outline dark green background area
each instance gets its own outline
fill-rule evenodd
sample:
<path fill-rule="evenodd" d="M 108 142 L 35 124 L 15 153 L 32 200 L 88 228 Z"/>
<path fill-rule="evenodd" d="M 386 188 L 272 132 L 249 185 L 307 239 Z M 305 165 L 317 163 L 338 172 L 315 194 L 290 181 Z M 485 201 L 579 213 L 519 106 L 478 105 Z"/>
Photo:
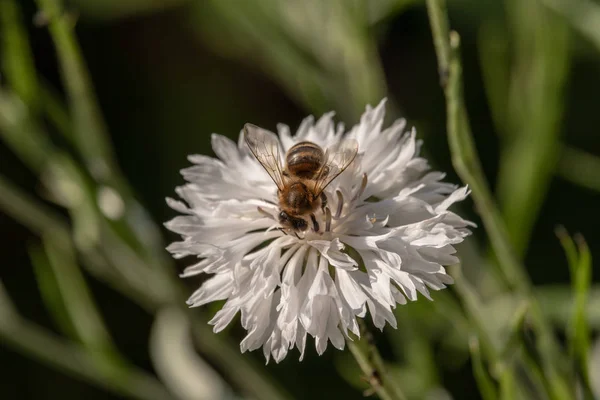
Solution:
<path fill-rule="evenodd" d="M 292 96 L 249 55 L 232 58 L 215 50 L 218 46 L 206 44 L 189 25 L 187 4 L 111 18 L 82 13 L 77 23 L 77 32 L 120 165 L 140 201 L 159 223 L 176 216 L 163 199 L 174 194 L 174 188 L 184 183 L 178 171 L 188 165 L 187 154 L 211 154 L 210 136 L 213 131 L 236 139 L 243 124 L 249 122 L 274 130 L 279 121 L 295 128 L 310 112 Z M 447 180 L 461 183 L 453 171 L 446 138 L 444 97 L 439 86 L 437 66 L 425 6 L 417 2 L 373 26 L 390 97 L 425 142 L 424 149 L 437 169 L 448 172 Z M 524 260 L 534 284 L 567 284 L 570 273 L 553 229 L 559 224 L 584 235 L 595 256 L 600 237 L 600 195 L 557 176 L 553 178 Z M 460 1 L 451 10 L 453 28 L 461 33 L 467 106 L 476 143 L 488 181 L 494 187 L 499 157 L 499 139 L 493 124 L 483 86 L 476 36 L 485 17 L 501 12 L 496 2 Z M 574 33 L 562 139 L 568 144 L 600 157 L 600 100 L 600 54 L 583 38 Z M 0 398 L 5 399 L 111 399 L 115 396 L 68 377 L 0 345 Z M 42 304 L 26 247 L 40 240 L 0 211 L 0 277 L 23 315 L 54 331 L 59 332 Z M 319 358 L 309 343 L 304 362 L 298 363 L 295 349 L 279 366 L 271 362 L 267 368 L 297 399 L 362 399 L 362 394 L 338 375 L 338 365 L 354 361 L 331 347 Z M 147 350 L 151 316 L 117 293 L 90 278 L 92 291 L 119 349 L 138 366 L 152 370 Z M 479 398 L 467 357 L 453 358 L 452 349 L 437 348 L 433 350 L 440 367 L 442 382 L 457 399 Z M 46 30 L 32 24 L 36 5 L 27 0 L 22 3 L 39 73 L 58 90 L 62 90 L 54 50 Z M 38 181 L 9 149 L 0 141 L 0 171 L 18 185 L 34 193 L 39 189 Z M 459 211 L 482 226 L 470 199 Z M 384 357 L 392 354 L 384 335 L 377 335 Z M 227 333 L 239 339 L 244 335 L 237 322 Z M 485 235 L 479 227 L 471 240 L 484 244 Z M 163 229 L 165 244 L 178 237 Z M 261 351 L 245 355 L 264 362 Z M 187 281 L 190 293 L 200 281 L 192 279 Z M 594 282 L 599 282 L 600 270 L 596 262 Z M 359 115 L 345 123 L 349 126 L 357 122 Z M 177 263 L 181 271 L 187 263 L 183 260 Z"/>

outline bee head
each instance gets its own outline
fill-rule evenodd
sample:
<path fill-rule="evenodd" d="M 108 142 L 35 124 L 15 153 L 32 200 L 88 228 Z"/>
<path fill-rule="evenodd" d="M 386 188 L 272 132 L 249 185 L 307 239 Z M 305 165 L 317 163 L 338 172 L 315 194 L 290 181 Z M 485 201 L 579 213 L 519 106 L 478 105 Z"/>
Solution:
<path fill-rule="evenodd" d="M 290 229 L 297 231 L 304 231 L 308 228 L 308 224 L 305 219 L 294 217 L 290 215 L 284 211 L 279 212 L 279 221 L 282 227 Z"/>

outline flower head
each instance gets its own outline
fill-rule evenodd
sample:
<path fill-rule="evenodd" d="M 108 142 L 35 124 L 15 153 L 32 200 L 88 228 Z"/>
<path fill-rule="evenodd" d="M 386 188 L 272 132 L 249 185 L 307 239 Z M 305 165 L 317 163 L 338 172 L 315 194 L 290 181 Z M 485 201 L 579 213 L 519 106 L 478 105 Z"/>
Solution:
<path fill-rule="evenodd" d="M 358 145 L 358 154 L 349 166 L 326 187 L 327 209 L 315 211 L 315 219 L 321 222 L 317 233 L 309 221 L 307 230 L 299 233 L 279 229 L 278 187 L 251 152 L 241 135 L 237 144 L 220 135 L 212 135 L 212 147 L 219 159 L 195 154 L 188 159 L 195 165 L 181 171 L 188 183 L 175 190 L 184 202 L 167 199 L 168 205 L 183 214 L 165 224 L 169 229 L 181 235 L 183 240 L 169 245 L 168 250 L 177 258 L 192 256 L 199 259 L 181 275 L 187 277 L 203 273 L 212 274 L 189 299 L 188 304 L 194 307 L 218 300 L 227 300 L 210 322 L 217 333 L 225 328 L 239 311 L 242 325 L 248 333 L 241 343 L 241 352 L 262 348 L 267 361 L 272 356 L 277 363 L 295 346 L 303 357 L 307 335 L 314 337 L 317 352 L 322 355 L 329 341 L 337 348 L 342 350 L 349 333 L 360 336 L 357 320 L 369 313 L 375 326 L 381 329 L 388 323 L 395 328 L 396 320 L 392 311 L 396 305 L 417 299 L 417 292 L 430 299 L 429 289 L 440 290 L 453 281 L 442 266 L 458 263 L 453 246 L 470 234 L 469 223 L 447 208 L 468 195 L 468 190 L 442 181 L 445 174 L 431 171 L 427 161 L 419 155 L 420 142 L 415 139 L 415 129 L 405 132 L 405 120 L 398 120 L 383 130 L 385 100 L 375 108 L 368 107 L 359 123 L 346 133 L 342 124 L 334 125 L 331 113 L 325 114 L 315 123 L 312 117 L 305 118 L 294 136 L 286 125 L 278 125 L 278 131 L 282 155 L 296 143 L 309 140 L 324 149 L 335 148 L 344 139 L 354 139 Z"/>

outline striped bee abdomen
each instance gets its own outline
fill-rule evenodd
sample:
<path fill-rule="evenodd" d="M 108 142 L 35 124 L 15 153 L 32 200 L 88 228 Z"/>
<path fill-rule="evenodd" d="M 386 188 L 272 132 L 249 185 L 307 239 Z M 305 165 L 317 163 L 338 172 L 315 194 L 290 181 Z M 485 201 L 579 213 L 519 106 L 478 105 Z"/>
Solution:
<path fill-rule="evenodd" d="M 319 146 L 311 142 L 300 142 L 289 149 L 286 156 L 287 168 L 291 175 L 301 178 L 313 178 L 319 170 L 324 162 L 324 152 Z"/>

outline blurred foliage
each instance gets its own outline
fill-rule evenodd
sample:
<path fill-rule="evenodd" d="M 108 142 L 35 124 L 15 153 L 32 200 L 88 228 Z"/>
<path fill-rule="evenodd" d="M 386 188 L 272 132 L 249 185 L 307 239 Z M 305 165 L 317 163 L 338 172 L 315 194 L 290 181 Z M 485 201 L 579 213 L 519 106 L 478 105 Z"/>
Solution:
<path fill-rule="evenodd" d="M 196 399 L 361 398 L 379 387 L 364 378 L 373 367 L 410 399 L 572 399 L 600 397 L 600 289 L 591 259 L 600 238 L 597 210 L 600 185 L 600 141 L 596 94 L 600 89 L 600 4 L 590 0 L 464 0 L 448 2 L 449 25 L 442 0 L 289 0 L 72 0 L 0 1 L 0 232 L 3 258 L 0 289 L 0 355 L 6 370 L 0 383 L 1 398 L 81 398 Z M 243 332 L 236 326 L 216 336 L 206 324 L 211 310 L 186 310 L 184 300 L 199 280 L 180 281 L 176 275 L 185 264 L 174 264 L 163 249 L 172 237 L 158 225 L 173 215 L 163 201 L 181 181 L 177 173 L 189 152 L 210 153 L 210 133 L 215 131 L 235 138 L 246 121 L 272 129 L 278 121 L 295 126 L 306 113 L 319 114 L 333 109 L 347 126 L 356 122 L 366 105 L 390 98 L 392 119 L 402 115 L 419 128 L 425 151 L 437 168 L 449 171 L 450 180 L 471 185 L 474 207 L 460 211 L 479 223 L 475 238 L 460 246 L 461 265 L 450 268 L 456 282 L 454 288 L 395 310 L 399 328 L 371 334 L 382 356 L 362 357 L 375 349 L 360 343 L 349 352 L 328 351 L 321 358 L 309 351 L 301 364 L 290 356 L 282 364 L 263 367 L 261 354 L 240 354 L 237 345 Z M 553 233 L 559 223 L 580 234 L 569 236 L 563 228 Z"/>

